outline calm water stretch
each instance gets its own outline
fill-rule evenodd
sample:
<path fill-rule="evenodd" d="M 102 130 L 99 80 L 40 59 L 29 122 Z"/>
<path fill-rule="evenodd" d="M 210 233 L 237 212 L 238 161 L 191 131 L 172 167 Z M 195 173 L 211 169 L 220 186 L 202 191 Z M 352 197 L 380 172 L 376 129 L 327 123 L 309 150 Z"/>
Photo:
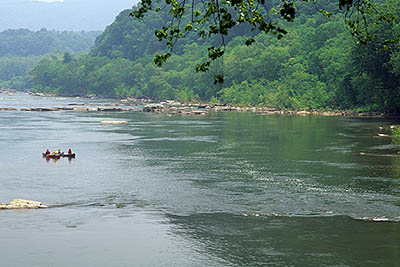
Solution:
<path fill-rule="evenodd" d="M 51 208 L 40 210 L 0 210 L 0 266 L 8 267 L 45 266 L 119 267 L 128 266 L 400 266 L 400 153 L 400 147 L 391 144 L 390 138 L 376 137 L 379 132 L 389 132 L 388 127 L 400 121 L 319 117 L 267 116 L 250 113 L 216 113 L 202 117 L 171 116 L 141 113 L 140 106 L 134 111 L 122 113 L 76 112 L 71 111 L 43 112 L 0 111 L 0 203 L 20 198 L 42 201 Z M 65 106 L 70 103 L 84 103 L 95 106 L 113 101 L 66 98 L 42 98 L 19 94 L 15 96 L 0 95 L 0 107 L 36 107 Z M 46 148 L 66 150 L 70 147 L 77 153 L 76 159 L 45 160 L 40 155 Z M 125 125 L 101 125 L 100 120 L 128 120 Z"/>

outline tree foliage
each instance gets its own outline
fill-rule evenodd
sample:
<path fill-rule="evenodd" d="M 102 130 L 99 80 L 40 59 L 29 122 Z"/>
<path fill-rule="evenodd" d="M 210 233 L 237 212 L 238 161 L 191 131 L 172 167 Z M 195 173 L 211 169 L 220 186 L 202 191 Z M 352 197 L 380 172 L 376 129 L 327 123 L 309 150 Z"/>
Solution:
<path fill-rule="evenodd" d="M 321 0 L 240 0 L 206 0 L 202 1 L 190 0 L 167 0 L 163 1 L 141 0 L 137 9 L 131 12 L 130 15 L 142 20 L 149 11 L 162 12 L 167 11 L 169 18 L 165 24 L 155 30 L 155 34 L 159 41 L 164 41 L 167 48 L 172 50 L 178 39 L 182 38 L 191 33 L 195 33 L 202 38 L 216 36 L 220 36 L 221 40 L 217 46 L 212 45 L 208 46 L 208 59 L 196 66 L 196 71 L 209 71 L 210 62 L 223 56 L 225 52 L 226 38 L 232 29 L 244 24 L 249 26 L 251 31 L 255 34 L 260 32 L 273 35 L 280 39 L 288 33 L 284 22 L 294 22 L 299 4 L 311 2 L 318 11 L 329 17 L 334 14 L 328 9 L 318 8 L 321 3 L 329 8 L 325 1 Z M 346 22 L 351 32 L 360 42 L 365 43 L 370 40 L 368 16 L 376 12 L 375 4 L 369 0 L 337 0 L 338 10 L 344 12 Z M 171 55 L 171 50 L 154 56 L 155 65 L 161 66 Z M 392 15 L 383 14 L 374 22 L 394 20 Z M 255 40 L 251 35 L 243 43 L 248 46 L 252 45 Z M 217 74 L 215 78 L 216 82 L 223 82 L 221 74 Z"/>

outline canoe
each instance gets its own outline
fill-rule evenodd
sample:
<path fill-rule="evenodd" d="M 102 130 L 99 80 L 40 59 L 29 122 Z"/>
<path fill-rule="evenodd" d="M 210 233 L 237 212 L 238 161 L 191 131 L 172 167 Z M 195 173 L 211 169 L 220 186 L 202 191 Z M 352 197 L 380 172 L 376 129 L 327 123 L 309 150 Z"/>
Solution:
<path fill-rule="evenodd" d="M 66 153 L 61 153 L 61 155 L 62 157 L 75 158 L 75 153 L 70 154 Z"/>
<path fill-rule="evenodd" d="M 50 154 L 42 153 L 42 156 L 45 158 L 59 159 L 61 156 L 61 155 Z"/>

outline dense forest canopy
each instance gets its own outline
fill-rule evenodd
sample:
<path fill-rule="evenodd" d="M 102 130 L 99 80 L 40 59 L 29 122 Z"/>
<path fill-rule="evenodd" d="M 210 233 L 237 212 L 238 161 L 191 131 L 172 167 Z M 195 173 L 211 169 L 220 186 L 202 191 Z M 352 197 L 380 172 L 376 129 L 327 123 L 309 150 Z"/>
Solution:
<path fill-rule="evenodd" d="M 224 42 L 225 49 L 223 56 L 216 60 L 210 61 L 210 46 L 217 47 L 220 42 L 217 35 L 204 39 L 196 33 L 188 32 L 185 38 L 178 38 L 171 53 L 168 47 L 168 39 L 154 37 L 154 30 L 170 23 L 170 16 L 168 9 L 148 10 L 141 21 L 133 18 L 128 15 L 139 8 L 123 11 L 117 18 L 97 39 L 94 47 L 89 54 L 71 57 L 59 56 L 42 60 L 30 73 L 30 83 L 36 90 L 67 95 L 79 95 L 92 94 L 123 97 L 132 96 L 159 99 L 169 98 L 184 101 L 202 101 L 228 103 L 239 105 L 253 105 L 272 106 L 285 109 L 318 109 L 357 108 L 361 110 L 370 110 L 392 112 L 400 112 L 400 62 L 400 28 L 398 20 L 382 18 L 382 14 L 400 15 L 400 2 L 396 0 L 379 1 L 374 8 L 375 12 L 365 12 L 365 18 L 368 22 L 367 34 L 360 31 L 358 36 L 354 36 L 354 29 L 349 29 L 345 22 L 347 9 L 340 11 L 337 1 L 318 1 L 319 6 L 301 1 L 297 1 L 295 17 L 292 21 L 281 20 L 275 25 L 288 32 L 282 39 L 259 30 L 251 31 L 251 26 L 245 24 L 232 28 L 225 37 Z M 153 64 L 154 55 L 170 53 L 169 59 L 160 69 Z M 196 72 L 194 67 L 209 61 L 209 72 Z M 222 72 L 225 80 L 222 85 L 213 83 L 213 77 Z M 367 42 L 356 43 L 364 37 L 371 39 Z M 329 15 L 317 11 L 323 8 Z M 249 39 L 256 41 L 249 46 Z"/>
<path fill-rule="evenodd" d="M 208 60 L 196 66 L 197 71 L 208 71 L 211 62 L 223 56 L 225 52 L 226 39 L 231 31 L 241 25 L 247 25 L 249 31 L 256 33 L 260 32 L 273 35 L 280 39 L 285 36 L 288 32 L 283 22 L 294 22 L 299 6 L 301 11 L 302 4 L 311 2 L 317 11 L 329 17 L 336 13 L 334 8 L 325 0 L 273 0 L 269 1 L 261 0 L 238 0 L 230 1 L 208 0 L 185 0 L 181 1 L 173 0 L 167 0 L 163 2 L 151 0 L 141 0 L 137 9 L 133 10 L 130 15 L 142 20 L 146 14 L 151 11 L 164 13 L 166 9 L 169 18 L 161 27 L 155 30 L 155 34 L 160 41 L 165 40 L 165 46 L 171 50 L 162 54 L 157 54 L 153 60 L 159 67 L 171 56 L 171 52 L 178 40 L 191 33 L 195 33 L 202 38 L 217 36 L 221 38 L 220 43 L 216 46 L 212 45 L 208 46 Z M 337 9 L 343 12 L 346 23 L 353 36 L 357 37 L 362 44 L 371 40 L 368 28 L 369 20 L 371 15 L 379 15 L 375 22 L 395 20 L 392 14 L 384 13 L 380 14 L 372 0 L 337 0 Z M 253 37 L 249 37 L 244 41 L 248 47 L 256 41 Z M 215 82 L 223 83 L 223 74 L 215 75 Z"/>

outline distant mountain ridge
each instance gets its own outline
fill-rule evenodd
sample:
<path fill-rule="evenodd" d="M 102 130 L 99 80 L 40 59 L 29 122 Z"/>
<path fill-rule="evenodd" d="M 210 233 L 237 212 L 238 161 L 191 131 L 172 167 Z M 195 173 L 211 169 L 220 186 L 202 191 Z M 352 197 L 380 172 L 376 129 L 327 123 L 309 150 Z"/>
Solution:
<path fill-rule="evenodd" d="M 98 31 L 83 32 L 85 31 L 76 32 L 68 31 L 49 31 L 43 28 L 41 30 L 36 32 L 26 29 L 7 30 L 0 32 L 0 57 L 9 56 L 18 56 L 22 57 L 31 56 L 41 56 L 51 52 L 60 51 L 74 53 L 78 53 L 88 51 L 94 44 L 96 37 L 102 32 Z"/>
<path fill-rule="evenodd" d="M 15 29 L 24 28 L 36 31 L 42 28 L 61 31 L 65 30 L 70 31 L 81 31 L 104 30 L 106 26 L 112 23 L 120 12 L 125 9 L 130 8 L 139 0 L 65 0 L 62 2 L 53 2 L 51 3 L 39 1 L 25 0 L 0 0 L 0 31 L 11 29 Z"/>

